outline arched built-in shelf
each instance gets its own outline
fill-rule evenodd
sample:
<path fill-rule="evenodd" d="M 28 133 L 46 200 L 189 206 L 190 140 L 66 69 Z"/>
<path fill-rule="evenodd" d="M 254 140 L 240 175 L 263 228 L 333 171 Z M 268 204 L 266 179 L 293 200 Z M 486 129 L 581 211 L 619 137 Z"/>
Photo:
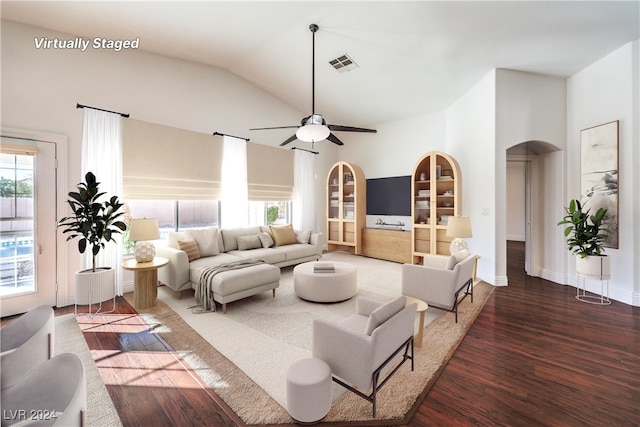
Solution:
<path fill-rule="evenodd" d="M 328 175 L 327 182 L 327 242 L 329 251 L 341 249 L 357 254 L 361 254 L 362 230 L 366 222 L 366 182 L 364 174 L 359 166 L 341 161 L 333 165 Z"/>
<path fill-rule="evenodd" d="M 449 255 L 449 246 L 452 239 L 446 235 L 448 217 L 461 214 L 461 177 L 459 165 L 455 159 L 445 153 L 433 151 L 426 154 L 417 162 L 412 177 L 412 250 L 414 263 L 419 263 L 424 255 L 428 254 Z"/>

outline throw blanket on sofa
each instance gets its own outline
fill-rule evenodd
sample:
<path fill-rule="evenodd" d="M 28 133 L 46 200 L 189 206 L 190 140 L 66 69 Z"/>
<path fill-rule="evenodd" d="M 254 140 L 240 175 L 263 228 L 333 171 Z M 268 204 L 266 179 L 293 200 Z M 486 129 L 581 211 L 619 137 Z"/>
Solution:
<path fill-rule="evenodd" d="M 215 266 L 204 267 L 199 280 L 195 289 L 195 300 L 201 304 L 192 310 L 192 312 L 197 313 L 208 311 L 215 311 L 215 305 L 214 294 L 212 288 L 213 278 L 218 274 L 227 271 L 239 269 L 264 263 L 264 261 L 253 259 L 245 259 Z"/>

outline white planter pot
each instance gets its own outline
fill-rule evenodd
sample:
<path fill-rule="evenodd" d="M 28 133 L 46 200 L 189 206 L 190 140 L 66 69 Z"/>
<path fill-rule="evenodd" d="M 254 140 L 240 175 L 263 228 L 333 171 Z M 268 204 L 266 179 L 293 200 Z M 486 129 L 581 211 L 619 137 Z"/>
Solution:
<path fill-rule="evenodd" d="M 111 299 L 115 296 L 115 269 L 108 267 L 98 267 L 94 273 L 91 269 L 80 270 L 76 272 L 75 276 L 76 280 L 75 299 L 75 304 L 80 305 L 93 304 L 102 302 Z"/>
<path fill-rule="evenodd" d="M 599 256 L 589 256 L 582 258 L 578 256 L 576 259 L 576 272 L 579 277 L 594 278 L 600 280 L 604 280 L 609 279 L 611 275 L 610 259 L 607 255 Z"/>

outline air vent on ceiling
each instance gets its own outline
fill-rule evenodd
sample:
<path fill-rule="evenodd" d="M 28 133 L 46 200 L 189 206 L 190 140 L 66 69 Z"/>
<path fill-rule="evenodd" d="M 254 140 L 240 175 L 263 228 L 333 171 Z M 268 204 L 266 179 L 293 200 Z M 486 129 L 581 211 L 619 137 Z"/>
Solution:
<path fill-rule="evenodd" d="M 358 67 L 354 60 L 346 54 L 343 55 L 328 62 L 338 71 L 342 73 L 343 72 L 350 71 Z"/>

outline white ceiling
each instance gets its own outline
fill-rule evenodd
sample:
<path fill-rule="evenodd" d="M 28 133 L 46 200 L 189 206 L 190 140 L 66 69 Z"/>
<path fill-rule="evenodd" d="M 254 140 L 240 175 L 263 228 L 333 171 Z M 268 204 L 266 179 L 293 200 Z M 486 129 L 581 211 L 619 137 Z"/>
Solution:
<path fill-rule="evenodd" d="M 640 10 L 638 1 L 485 2 L 481 1 L 374 1 L 356 2 L 298 1 L 294 2 L 202 1 L 34 2 L 1 2 L 2 18 L 89 38 L 131 39 L 140 37 L 140 49 L 223 68 L 246 79 L 303 112 L 311 113 L 311 22 L 321 27 L 316 34 L 316 109 L 330 123 L 355 126 L 369 126 L 444 109 L 494 68 L 503 68 L 568 77 L 628 42 L 639 38 Z M 344 73 L 336 72 L 327 61 L 345 53 L 352 57 L 360 68 Z M 298 123 L 262 123 L 257 119 L 255 126 L 294 125 Z"/>

